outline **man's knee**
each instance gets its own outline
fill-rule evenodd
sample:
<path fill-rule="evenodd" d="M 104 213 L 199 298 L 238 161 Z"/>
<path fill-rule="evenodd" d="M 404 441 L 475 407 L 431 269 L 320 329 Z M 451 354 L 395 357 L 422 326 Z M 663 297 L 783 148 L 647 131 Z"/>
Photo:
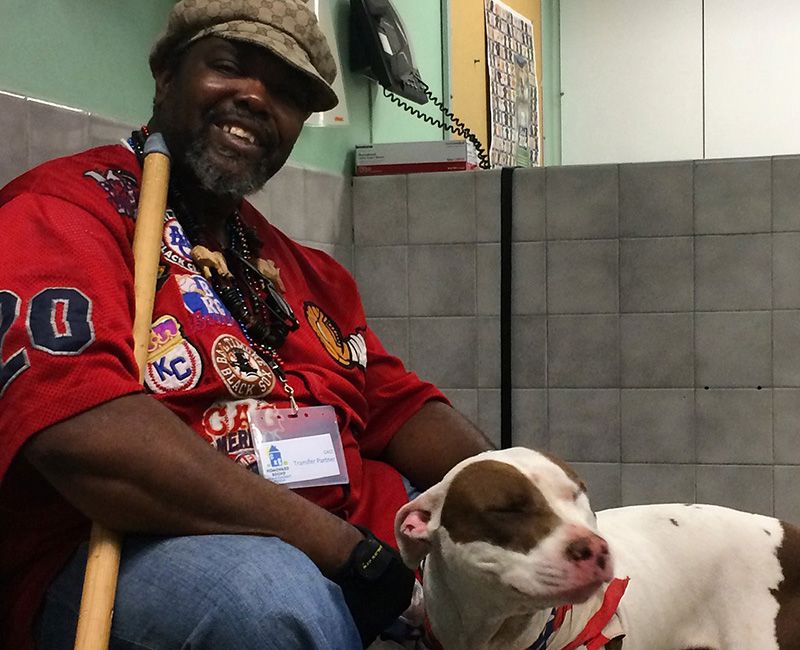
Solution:
<path fill-rule="evenodd" d="M 192 633 L 193 648 L 201 639 L 203 647 L 314 648 L 334 648 L 345 650 L 360 648 L 359 637 L 338 586 L 327 580 L 302 552 L 276 539 L 256 539 L 252 545 L 244 542 L 241 555 L 233 568 L 223 574 L 218 584 L 214 586 L 213 611 L 207 611 Z"/>

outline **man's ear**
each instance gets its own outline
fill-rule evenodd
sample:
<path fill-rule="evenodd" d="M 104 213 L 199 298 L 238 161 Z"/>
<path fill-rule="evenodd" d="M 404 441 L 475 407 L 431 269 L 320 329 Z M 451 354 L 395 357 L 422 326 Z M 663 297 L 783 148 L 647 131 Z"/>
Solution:
<path fill-rule="evenodd" d="M 171 65 L 167 65 L 155 75 L 155 93 L 153 103 L 154 107 L 158 107 L 168 93 L 175 78 L 175 67 Z"/>
<path fill-rule="evenodd" d="M 439 512 L 442 500 L 441 495 L 443 491 L 439 486 L 434 486 L 400 509 L 397 513 L 395 519 L 395 535 L 401 555 L 405 563 L 412 569 L 416 569 L 429 551 L 431 546 L 431 537 L 439 527 Z"/>

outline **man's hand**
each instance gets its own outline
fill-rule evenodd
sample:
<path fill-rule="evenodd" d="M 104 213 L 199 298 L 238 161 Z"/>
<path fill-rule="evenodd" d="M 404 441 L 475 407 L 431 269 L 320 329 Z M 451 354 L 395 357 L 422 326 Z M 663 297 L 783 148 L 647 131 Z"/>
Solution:
<path fill-rule="evenodd" d="M 365 648 L 409 606 L 415 580 L 415 573 L 406 567 L 397 551 L 377 538 L 368 529 L 358 526 L 365 536 L 354 548 L 346 564 L 331 577 L 340 586 Z"/>

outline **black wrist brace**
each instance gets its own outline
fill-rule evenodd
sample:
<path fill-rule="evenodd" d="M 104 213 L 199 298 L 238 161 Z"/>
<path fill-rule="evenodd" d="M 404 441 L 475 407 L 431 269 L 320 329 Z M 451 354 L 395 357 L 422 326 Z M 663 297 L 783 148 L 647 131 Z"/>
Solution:
<path fill-rule="evenodd" d="M 374 536 L 370 530 L 356 526 L 366 537 L 357 544 L 345 565 L 331 579 L 341 587 L 346 602 L 360 634 L 362 643 L 365 648 L 409 606 L 415 578 L 414 572 L 405 566 L 398 552 Z"/>

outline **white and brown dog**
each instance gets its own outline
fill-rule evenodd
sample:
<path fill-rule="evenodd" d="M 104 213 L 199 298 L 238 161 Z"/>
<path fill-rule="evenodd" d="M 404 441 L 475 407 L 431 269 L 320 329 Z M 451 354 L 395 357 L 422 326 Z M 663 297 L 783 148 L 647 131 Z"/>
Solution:
<path fill-rule="evenodd" d="M 597 649 L 628 650 L 800 650 L 800 529 L 776 519 L 715 506 L 671 504 L 627 507 L 592 513 L 583 483 L 569 466 L 556 459 L 525 448 L 486 452 L 457 464 L 442 481 L 398 511 L 395 527 L 401 552 L 408 565 L 416 568 L 424 558 L 425 607 L 433 634 L 445 650 Z"/>

